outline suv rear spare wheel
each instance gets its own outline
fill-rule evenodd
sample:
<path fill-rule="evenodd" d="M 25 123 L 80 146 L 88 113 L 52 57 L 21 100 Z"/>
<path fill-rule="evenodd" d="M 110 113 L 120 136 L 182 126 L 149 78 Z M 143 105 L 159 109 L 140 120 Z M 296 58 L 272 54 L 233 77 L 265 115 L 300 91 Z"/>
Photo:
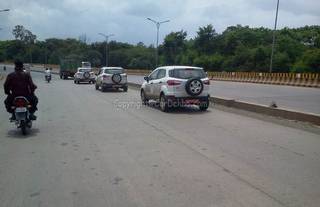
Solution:
<path fill-rule="evenodd" d="M 193 78 L 188 80 L 185 86 L 185 89 L 188 94 L 192 96 L 196 96 L 200 95 L 203 90 L 203 83 L 200 79 L 196 78 Z"/>
<path fill-rule="evenodd" d="M 90 73 L 88 72 L 84 72 L 83 75 L 84 78 L 89 79 L 90 77 Z"/>
<path fill-rule="evenodd" d="M 121 82 L 122 78 L 120 74 L 113 74 L 112 79 L 112 80 L 115 84 L 119 84 Z"/>

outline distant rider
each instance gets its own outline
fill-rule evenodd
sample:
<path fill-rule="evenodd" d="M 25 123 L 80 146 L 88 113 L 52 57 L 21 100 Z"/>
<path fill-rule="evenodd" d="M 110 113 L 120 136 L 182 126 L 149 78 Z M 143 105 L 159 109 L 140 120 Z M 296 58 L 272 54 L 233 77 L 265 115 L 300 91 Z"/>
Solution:
<path fill-rule="evenodd" d="M 6 108 L 6 109 L 9 113 L 13 113 L 11 119 L 13 120 L 15 119 L 14 115 L 13 110 L 11 107 L 16 96 L 23 96 L 27 98 L 31 105 L 30 111 L 30 117 L 28 117 L 32 120 L 36 120 L 36 116 L 34 114 L 37 109 L 38 99 L 35 95 L 34 92 L 37 87 L 33 82 L 30 74 L 23 71 L 23 63 L 20 61 L 15 61 L 15 71 L 11 73 L 8 75 L 4 84 L 4 91 L 6 95 L 8 95 L 5 101 L 4 101 Z"/>
<path fill-rule="evenodd" d="M 45 73 L 46 78 L 47 77 L 51 77 L 51 70 L 48 68 L 46 68 Z"/>

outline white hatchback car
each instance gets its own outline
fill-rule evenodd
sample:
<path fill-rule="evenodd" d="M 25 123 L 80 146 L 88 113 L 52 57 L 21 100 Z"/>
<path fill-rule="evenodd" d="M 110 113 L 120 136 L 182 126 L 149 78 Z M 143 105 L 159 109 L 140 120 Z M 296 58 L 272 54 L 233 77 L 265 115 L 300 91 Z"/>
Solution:
<path fill-rule="evenodd" d="M 117 89 L 122 88 L 125 93 L 128 89 L 127 80 L 127 75 L 122 67 L 104 67 L 100 69 L 96 79 L 96 83 L 95 88 L 98 90 L 101 86 L 101 90 L 104 91 L 109 88 L 115 88 Z"/>
<path fill-rule="evenodd" d="M 206 72 L 201 68 L 197 67 L 185 66 L 165 66 L 155 69 L 148 77 L 144 77 L 145 81 L 142 85 L 140 91 L 142 103 L 147 104 L 150 99 L 154 100 L 159 101 L 160 109 L 163 111 L 168 111 L 169 108 L 174 107 L 189 105 L 199 105 L 200 110 L 204 111 L 208 109 L 209 105 L 209 89 L 210 81 L 207 76 Z"/>

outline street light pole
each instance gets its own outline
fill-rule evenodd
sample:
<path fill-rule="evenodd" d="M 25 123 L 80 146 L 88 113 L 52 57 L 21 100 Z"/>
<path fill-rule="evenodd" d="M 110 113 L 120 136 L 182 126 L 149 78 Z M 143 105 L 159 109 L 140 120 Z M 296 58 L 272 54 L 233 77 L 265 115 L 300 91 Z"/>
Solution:
<path fill-rule="evenodd" d="M 274 53 L 275 41 L 275 37 L 277 25 L 278 16 L 279 4 L 279 0 L 277 0 L 276 14 L 274 27 L 273 34 L 272 50 L 271 52 L 270 65 L 269 72 L 272 73 L 273 67 L 273 59 Z"/>
<path fill-rule="evenodd" d="M 158 51 L 159 35 L 159 31 L 161 24 L 166 23 L 171 21 L 169 20 L 159 22 L 154 20 L 150 18 L 148 18 L 146 19 L 154 23 L 155 23 L 157 29 L 157 33 L 156 46 L 156 68 L 158 65 Z"/>
<path fill-rule="evenodd" d="M 109 37 L 114 36 L 114 34 L 110 34 L 108 35 L 101 33 L 97 33 L 100 35 L 106 38 L 106 67 L 108 67 L 108 41 Z"/>

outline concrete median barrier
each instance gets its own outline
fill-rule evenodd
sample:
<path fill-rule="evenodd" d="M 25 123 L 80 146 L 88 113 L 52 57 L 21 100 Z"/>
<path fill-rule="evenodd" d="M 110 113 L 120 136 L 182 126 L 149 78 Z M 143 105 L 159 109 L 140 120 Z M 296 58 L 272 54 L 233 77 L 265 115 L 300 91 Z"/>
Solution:
<path fill-rule="evenodd" d="M 215 104 L 224 105 L 222 106 L 230 107 L 243 110 L 271 116 L 283 118 L 286 119 L 307 122 L 320 126 L 320 116 L 316 114 L 302 112 L 285 109 L 276 108 L 268 107 L 270 106 L 261 105 L 253 103 L 246 102 L 233 100 L 234 99 L 228 99 L 220 97 L 211 97 L 209 100 Z"/>
<path fill-rule="evenodd" d="M 211 103 L 238 109 L 252 112 L 266 115 L 270 116 L 283 118 L 285 119 L 311 123 L 320 126 L 320 116 L 316 114 L 302 112 L 291 110 L 279 108 L 273 108 L 268 106 L 252 103 L 230 99 L 222 97 L 210 97 L 210 101 Z M 134 89 L 139 90 L 141 86 L 141 84 L 133 83 L 128 83 L 128 86 Z"/>

